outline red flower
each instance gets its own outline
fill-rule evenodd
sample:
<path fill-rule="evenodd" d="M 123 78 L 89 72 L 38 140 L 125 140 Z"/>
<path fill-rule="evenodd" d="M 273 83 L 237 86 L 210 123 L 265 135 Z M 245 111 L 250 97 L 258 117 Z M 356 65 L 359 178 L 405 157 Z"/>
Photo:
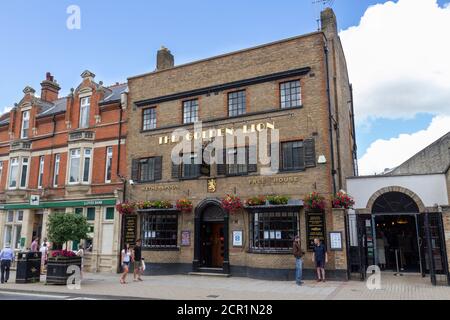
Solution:
<path fill-rule="evenodd" d="M 224 209 L 231 213 L 233 213 L 237 211 L 242 208 L 242 203 L 239 197 L 238 197 L 234 195 L 227 195 L 222 201 L 222 205 Z"/>
<path fill-rule="evenodd" d="M 76 257 L 76 255 L 73 251 L 65 250 L 57 250 L 52 252 L 52 257 Z"/>
<path fill-rule="evenodd" d="M 333 206 L 333 208 L 341 208 L 348 209 L 352 208 L 355 203 L 353 199 L 349 195 L 344 192 L 341 191 L 336 194 L 332 202 Z"/>
<path fill-rule="evenodd" d="M 177 201 L 176 206 L 179 211 L 186 212 L 191 212 L 193 207 L 192 203 L 193 202 L 187 199 L 181 199 Z"/>

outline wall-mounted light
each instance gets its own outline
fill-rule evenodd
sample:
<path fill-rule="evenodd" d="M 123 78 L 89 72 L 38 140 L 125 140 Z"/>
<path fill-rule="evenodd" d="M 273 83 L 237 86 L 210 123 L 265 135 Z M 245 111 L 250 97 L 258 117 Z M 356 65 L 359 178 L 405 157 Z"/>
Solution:
<path fill-rule="evenodd" d="M 324 155 L 320 155 L 318 158 L 318 163 L 321 164 L 325 164 L 327 161 L 325 156 Z"/>

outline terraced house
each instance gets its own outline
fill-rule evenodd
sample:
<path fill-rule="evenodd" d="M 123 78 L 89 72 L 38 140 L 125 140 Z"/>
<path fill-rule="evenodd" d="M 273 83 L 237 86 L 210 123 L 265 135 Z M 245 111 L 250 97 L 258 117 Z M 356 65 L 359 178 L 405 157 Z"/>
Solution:
<path fill-rule="evenodd" d="M 91 271 L 115 271 L 117 267 L 117 260 L 120 235 L 119 218 L 115 211 L 115 205 L 123 186 L 121 174 L 125 172 L 126 107 L 127 84 L 118 84 L 108 87 L 94 81 L 95 76 L 92 72 L 86 71 L 81 74 L 81 84 L 67 96 L 59 97 L 60 86 L 49 72 L 41 85 L 41 93 L 39 98 L 33 88 L 27 87 L 23 90 L 24 96 L 11 110 L 0 117 L 0 246 L 9 243 L 17 250 L 25 250 L 30 247 L 33 237 L 39 236 L 42 241 L 46 236 L 48 215 L 54 212 L 61 212 L 85 215 L 91 224 L 90 239 L 79 239 L 86 250 L 85 268 Z M 73 242 L 70 249 L 78 247 L 79 242 Z"/>
<path fill-rule="evenodd" d="M 314 237 L 321 237 L 329 246 L 329 232 L 336 231 L 342 236 L 340 249 L 330 252 L 329 277 L 347 278 L 345 217 L 332 214 L 331 199 L 335 192 L 346 188 L 345 178 L 356 174 L 356 147 L 354 130 L 352 96 L 343 49 L 338 36 L 336 17 L 330 8 L 321 13 L 322 30 L 315 32 L 178 66 L 174 65 L 174 57 L 168 49 L 162 48 L 157 55 L 157 69 L 153 72 L 129 78 L 129 130 L 127 144 L 127 177 L 131 182 L 127 195 L 129 201 L 165 201 L 166 206 L 142 206 L 138 211 L 136 234 L 132 231 L 126 241 L 141 237 L 143 241 L 144 257 L 149 265 L 148 272 L 155 274 L 170 273 L 217 273 L 248 276 L 257 278 L 288 279 L 293 278 L 294 260 L 291 252 L 294 235 L 300 234 L 307 257 L 305 261 L 306 274 L 312 277 L 314 268 L 311 262 L 310 244 Z M 232 147 L 225 147 L 219 152 L 208 152 L 207 145 L 212 142 L 222 140 L 239 129 L 247 133 L 279 130 L 279 140 L 270 140 L 270 145 L 279 145 L 279 170 L 269 176 L 262 171 L 270 164 L 250 161 L 250 151 L 260 147 L 249 141 L 241 142 Z M 247 206 L 235 212 L 226 211 L 221 201 L 228 195 L 236 195 L 242 200 L 260 196 L 283 195 L 290 197 L 288 203 Z M 322 212 L 306 212 L 302 198 L 314 191 L 325 197 L 327 205 Z M 200 149 L 183 155 L 183 163 L 172 162 L 172 151 L 181 141 L 201 145 Z M 180 212 L 174 205 L 181 198 L 192 202 L 193 212 Z M 214 164 L 194 160 L 223 153 L 223 162 Z M 238 154 L 244 154 L 245 163 L 236 163 Z M 201 122 L 203 127 L 198 133 L 194 127 Z M 184 130 L 181 137 L 174 133 L 175 129 Z M 136 223 L 130 216 L 130 228 Z"/>

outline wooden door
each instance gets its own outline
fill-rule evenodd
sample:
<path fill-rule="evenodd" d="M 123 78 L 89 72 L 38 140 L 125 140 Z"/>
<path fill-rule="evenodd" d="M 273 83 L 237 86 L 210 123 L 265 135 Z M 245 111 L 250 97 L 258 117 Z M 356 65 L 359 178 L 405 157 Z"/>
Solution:
<path fill-rule="evenodd" d="M 223 235 L 224 224 L 222 223 L 214 223 L 211 227 L 211 245 L 212 263 L 212 267 L 223 267 L 224 255 L 224 233 Z"/>

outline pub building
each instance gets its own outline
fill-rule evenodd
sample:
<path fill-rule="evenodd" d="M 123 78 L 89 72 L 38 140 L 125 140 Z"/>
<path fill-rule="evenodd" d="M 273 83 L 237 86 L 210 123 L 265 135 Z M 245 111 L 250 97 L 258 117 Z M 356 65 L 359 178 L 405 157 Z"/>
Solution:
<path fill-rule="evenodd" d="M 352 96 L 343 49 L 337 31 L 336 17 L 330 8 L 321 13 L 322 27 L 319 31 L 177 66 L 170 51 L 163 47 L 157 54 L 157 67 L 155 71 L 129 78 L 129 122 L 127 144 L 127 184 L 126 200 L 143 204 L 134 214 L 123 214 L 123 244 L 141 237 L 147 274 L 206 274 L 210 273 L 268 279 L 292 279 L 294 275 L 293 238 L 299 234 L 305 252 L 305 277 L 313 277 L 310 246 L 313 237 L 320 237 L 329 248 L 328 277 L 346 279 L 348 275 L 345 218 L 340 212 L 333 212 L 330 201 L 335 192 L 346 189 L 346 177 L 356 174 L 356 147 L 354 129 Z M 213 164 L 195 160 L 207 154 L 207 148 L 184 154 L 182 164 L 172 161 L 172 152 L 181 141 L 205 147 L 208 143 L 222 141 L 238 131 L 270 136 L 276 129 L 280 140 L 270 140 L 270 150 L 279 150 L 279 170 L 270 175 L 265 172 L 267 164 L 249 162 L 249 155 L 255 147 L 250 141 L 223 148 L 225 162 Z M 243 202 L 252 197 L 278 195 L 288 196 L 290 201 L 275 205 L 246 206 L 236 211 L 225 210 L 222 200 L 228 195 L 238 196 Z M 326 208 L 320 212 L 306 212 L 302 199 L 312 191 L 326 197 Z M 175 205 L 182 198 L 192 202 L 192 211 L 179 211 Z M 244 154 L 247 162 L 236 164 L 237 154 Z M 336 239 L 330 244 L 330 233 L 341 235 Z M 203 127 L 199 132 L 194 128 L 200 121 Z M 180 137 L 173 133 L 178 129 L 184 132 Z"/>
<path fill-rule="evenodd" d="M 80 214 L 85 216 L 90 226 L 88 238 L 70 242 L 64 249 L 77 250 L 79 245 L 83 246 L 86 252 L 84 262 L 85 271 L 94 272 L 117 272 L 120 241 L 120 217 L 114 208 L 121 197 L 124 183 L 120 177 L 125 175 L 126 139 L 126 100 L 127 84 L 117 84 L 108 87 L 95 80 L 95 74 L 89 71 L 81 73 L 80 83 L 65 96 L 60 96 L 61 87 L 51 74 L 47 74 L 41 85 L 40 94 L 28 86 L 24 89 L 22 98 L 11 110 L 0 117 L 0 248 L 9 242 L 16 252 L 29 250 L 34 237 L 40 237 L 40 246 L 47 235 L 48 216 L 55 213 Z M 51 244 L 53 250 L 58 248 L 58 244 Z"/>

